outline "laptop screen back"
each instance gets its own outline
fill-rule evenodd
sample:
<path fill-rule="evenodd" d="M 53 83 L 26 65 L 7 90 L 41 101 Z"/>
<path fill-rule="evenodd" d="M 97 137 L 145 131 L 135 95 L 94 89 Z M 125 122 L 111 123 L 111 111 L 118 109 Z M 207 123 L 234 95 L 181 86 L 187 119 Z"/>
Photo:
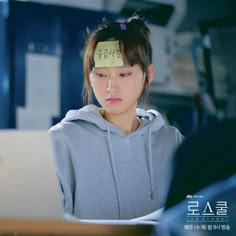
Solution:
<path fill-rule="evenodd" d="M 53 146 L 51 142 L 50 136 L 47 131 L 28 131 L 2 130 L 0 133 L 0 218 L 11 218 L 62 219 L 63 212 L 62 207 L 62 203 L 60 195 L 59 184 L 57 177 L 53 154 Z"/>

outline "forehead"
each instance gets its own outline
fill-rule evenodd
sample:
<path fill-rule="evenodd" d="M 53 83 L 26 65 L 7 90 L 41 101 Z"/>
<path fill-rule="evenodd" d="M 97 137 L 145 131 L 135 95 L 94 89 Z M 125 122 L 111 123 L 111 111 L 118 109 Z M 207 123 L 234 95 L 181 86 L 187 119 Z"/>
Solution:
<path fill-rule="evenodd" d="M 95 68 L 95 66 L 92 70 L 92 72 L 96 72 L 107 73 L 114 71 L 119 72 L 117 73 L 130 71 L 135 72 L 142 72 L 142 71 L 141 67 L 137 64 L 136 64 L 133 66 L 132 66 L 128 64 L 123 65 L 125 66 L 115 67 L 103 67 Z"/>

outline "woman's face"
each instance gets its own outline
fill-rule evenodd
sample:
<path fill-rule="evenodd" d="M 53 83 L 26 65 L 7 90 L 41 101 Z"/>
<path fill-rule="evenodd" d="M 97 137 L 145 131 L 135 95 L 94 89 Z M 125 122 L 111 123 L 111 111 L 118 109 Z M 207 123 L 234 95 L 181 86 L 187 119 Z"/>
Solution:
<path fill-rule="evenodd" d="M 135 110 L 137 105 L 137 101 L 141 94 L 145 85 L 145 78 L 146 76 L 139 65 L 129 66 L 131 65 L 127 65 L 120 67 L 110 67 L 94 68 L 90 73 L 90 81 L 95 95 L 98 101 L 105 111 L 111 114 L 119 114 L 128 112 L 131 110 Z"/>

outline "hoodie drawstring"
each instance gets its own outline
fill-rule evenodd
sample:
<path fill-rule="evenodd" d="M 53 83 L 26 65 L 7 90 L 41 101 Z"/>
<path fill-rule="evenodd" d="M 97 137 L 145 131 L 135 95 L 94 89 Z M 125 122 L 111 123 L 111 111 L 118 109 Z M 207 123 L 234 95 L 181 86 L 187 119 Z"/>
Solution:
<path fill-rule="evenodd" d="M 113 151 L 111 142 L 110 129 L 108 124 L 107 126 L 107 137 L 108 143 L 109 155 L 111 163 L 113 177 L 115 186 L 116 194 L 117 198 L 118 206 L 119 219 L 121 219 L 121 208 L 119 194 L 117 180 L 117 176 L 115 167 L 115 163 Z"/>
<path fill-rule="evenodd" d="M 148 162 L 149 176 L 150 186 L 151 198 L 153 201 L 154 197 L 154 182 L 153 169 L 153 165 L 152 148 L 152 141 L 151 128 L 148 128 Z"/>

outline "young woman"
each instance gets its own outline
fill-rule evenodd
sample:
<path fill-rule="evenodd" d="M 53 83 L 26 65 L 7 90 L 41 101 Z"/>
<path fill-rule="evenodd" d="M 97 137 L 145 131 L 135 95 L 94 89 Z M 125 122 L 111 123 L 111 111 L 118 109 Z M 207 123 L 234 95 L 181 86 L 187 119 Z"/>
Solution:
<path fill-rule="evenodd" d="M 69 111 L 62 121 L 50 129 L 55 146 L 56 161 L 58 170 L 58 174 L 61 186 L 65 213 L 83 219 L 129 219 L 139 217 L 150 213 L 162 207 L 166 199 L 166 194 L 171 172 L 169 166 L 173 152 L 183 138 L 177 128 L 166 126 L 160 114 L 156 111 L 146 111 L 137 107 L 138 101 L 146 92 L 154 76 L 154 66 L 152 62 L 152 50 L 149 38 L 149 29 L 141 18 L 135 16 L 122 23 L 114 22 L 101 24 L 95 31 L 90 33 L 85 47 L 84 60 L 84 85 L 86 98 L 89 105 L 77 110 Z M 95 95 L 100 107 L 91 104 L 93 95 Z"/>

